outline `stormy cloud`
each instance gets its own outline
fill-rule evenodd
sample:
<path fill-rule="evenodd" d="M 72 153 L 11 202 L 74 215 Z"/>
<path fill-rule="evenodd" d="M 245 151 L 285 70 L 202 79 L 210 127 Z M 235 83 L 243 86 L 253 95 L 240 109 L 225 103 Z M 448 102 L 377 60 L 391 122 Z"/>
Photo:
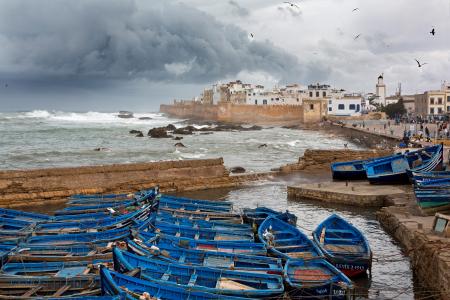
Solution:
<path fill-rule="evenodd" d="M 292 80 L 301 77 L 301 68 L 296 57 L 277 47 L 268 41 L 252 41 L 248 36 L 248 32 L 234 25 L 222 23 L 210 15 L 188 5 L 171 1 L 154 1 L 149 5 L 142 1 L 124 0 L 86 0 L 74 1 L 68 0 L 54 1 L 48 0 L 36 1 L 17 0 L 13 1 L 0 1 L 0 62 L 3 76 L 51 78 L 58 77 L 84 78 L 123 79 L 144 78 L 151 81 L 178 82 L 193 83 L 206 82 L 232 76 L 244 70 L 251 72 L 266 72 L 281 80 Z M 246 11 L 233 1 L 228 2 L 242 14 Z"/>

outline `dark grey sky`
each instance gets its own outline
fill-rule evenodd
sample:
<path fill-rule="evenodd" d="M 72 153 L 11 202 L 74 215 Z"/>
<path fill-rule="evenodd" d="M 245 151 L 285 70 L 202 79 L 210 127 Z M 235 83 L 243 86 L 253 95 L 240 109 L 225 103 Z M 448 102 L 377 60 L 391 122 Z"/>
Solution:
<path fill-rule="evenodd" d="M 156 110 L 160 103 L 183 97 L 189 98 L 200 93 L 202 88 L 218 80 L 240 79 L 268 85 L 292 82 L 307 83 L 320 81 L 353 91 L 371 91 L 379 73 L 384 71 L 390 93 L 401 80 L 406 91 L 411 92 L 438 87 L 442 79 L 450 80 L 450 0 L 304 0 L 299 2 L 300 9 L 291 8 L 280 1 L 260 0 L 231 0 L 227 1 L 193 0 L 178 1 L 164 0 L 146 1 L 142 0 L 39 0 L 0 0 L 0 111 L 40 109 L 75 110 Z M 413 58 L 428 62 L 425 68 L 418 70 Z M 428 33 L 434 25 L 438 34 L 433 38 Z M 362 37 L 354 42 L 353 36 L 360 33 Z M 352 12 L 353 7 L 359 7 L 358 12 Z M 256 38 L 249 37 L 251 31 Z"/>

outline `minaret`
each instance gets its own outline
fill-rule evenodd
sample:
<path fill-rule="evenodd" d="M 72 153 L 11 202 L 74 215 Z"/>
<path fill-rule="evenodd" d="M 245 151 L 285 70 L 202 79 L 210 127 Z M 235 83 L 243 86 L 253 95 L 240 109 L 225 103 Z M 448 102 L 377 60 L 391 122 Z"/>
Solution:
<path fill-rule="evenodd" d="M 383 81 L 383 74 L 381 74 L 378 78 L 378 82 L 376 85 L 376 92 L 377 98 L 376 102 L 382 104 L 382 105 L 386 105 L 386 86 Z"/>

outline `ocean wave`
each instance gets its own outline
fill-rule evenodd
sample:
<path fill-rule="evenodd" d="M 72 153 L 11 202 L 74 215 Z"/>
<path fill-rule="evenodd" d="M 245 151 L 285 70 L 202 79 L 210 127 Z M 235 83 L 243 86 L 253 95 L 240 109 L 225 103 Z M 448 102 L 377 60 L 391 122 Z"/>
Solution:
<path fill-rule="evenodd" d="M 42 121 L 72 123 L 107 123 L 152 125 L 165 124 L 165 123 L 174 122 L 174 120 L 170 120 L 160 113 L 136 113 L 133 118 L 122 118 L 118 117 L 119 113 L 118 112 L 110 113 L 91 111 L 85 112 L 68 112 L 58 111 L 36 110 L 28 112 L 16 113 L 3 116 L 9 119 L 34 119 Z"/>
<path fill-rule="evenodd" d="M 292 147 L 294 147 L 303 142 L 299 140 L 292 140 L 294 141 L 290 141 L 286 142 L 286 144 Z"/>
<path fill-rule="evenodd" d="M 183 153 L 179 155 L 181 156 L 181 157 L 189 159 L 197 159 L 201 158 L 205 156 L 205 154 L 201 153 Z"/>

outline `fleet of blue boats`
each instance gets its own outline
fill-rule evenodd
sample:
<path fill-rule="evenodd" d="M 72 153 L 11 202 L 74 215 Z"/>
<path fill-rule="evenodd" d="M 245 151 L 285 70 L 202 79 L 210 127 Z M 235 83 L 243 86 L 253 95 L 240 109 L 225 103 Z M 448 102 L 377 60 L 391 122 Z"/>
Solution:
<path fill-rule="evenodd" d="M 395 154 L 394 155 L 366 160 L 359 160 L 344 162 L 336 162 L 331 165 L 331 169 L 333 178 L 339 180 L 347 180 L 366 179 L 373 184 L 388 184 L 411 183 L 414 185 L 414 193 L 419 207 L 428 212 L 445 211 L 450 210 L 450 171 L 447 171 L 443 161 L 443 145 L 434 145 L 422 149 Z"/>
<path fill-rule="evenodd" d="M 350 278 L 366 274 L 370 268 L 372 255 L 368 242 L 357 228 L 337 215 L 332 215 L 321 223 L 310 238 L 296 226 L 297 217 L 289 212 L 279 212 L 263 207 L 235 212 L 230 202 L 201 200 L 163 195 L 155 188 L 131 194 L 75 195 L 68 199 L 68 206 L 52 215 L 33 213 L 0 208 L 0 263 L 0 299 L 233 299 L 298 297 L 302 299 L 354 299 L 354 286 Z"/>

